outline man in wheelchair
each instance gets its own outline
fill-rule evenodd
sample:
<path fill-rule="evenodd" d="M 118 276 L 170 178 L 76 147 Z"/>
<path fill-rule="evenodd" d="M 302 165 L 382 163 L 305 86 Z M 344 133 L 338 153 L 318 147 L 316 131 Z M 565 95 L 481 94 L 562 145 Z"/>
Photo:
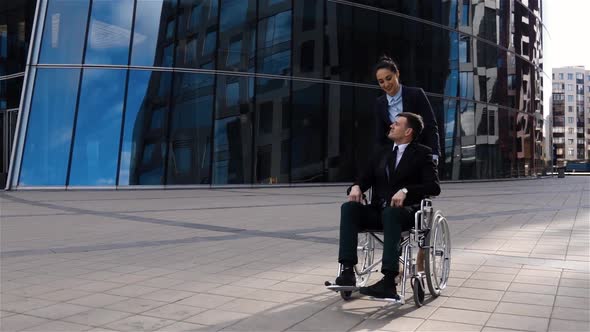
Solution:
<path fill-rule="evenodd" d="M 360 288 L 359 293 L 377 298 L 386 298 L 399 299 L 396 289 L 395 278 L 399 272 L 399 247 L 402 231 L 409 230 L 414 224 L 414 213 L 419 210 L 421 200 L 428 196 L 437 196 L 441 191 L 436 167 L 433 161 L 431 148 L 417 143 L 416 139 L 424 128 L 422 117 L 413 113 L 401 112 L 392 124 L 387 135 L 394 143 L 394 147 L 385 147 L 374 154 L 355 182 L 347 191 L 348 201 L 341 206 L 339 253 L 338 261 L 342 266 L 342 270 L 336 281 L 337 286 L 356 286 L 354 267 L 357 263 L 357 251 L 358 233 L 364 230 L 383 230 L 383 252 L 381 272 L 384 276 L 381 280 L 370 286 Z M 369 205 L 362 204 L 364 192 L 372 187 L 372 199 Z"/>

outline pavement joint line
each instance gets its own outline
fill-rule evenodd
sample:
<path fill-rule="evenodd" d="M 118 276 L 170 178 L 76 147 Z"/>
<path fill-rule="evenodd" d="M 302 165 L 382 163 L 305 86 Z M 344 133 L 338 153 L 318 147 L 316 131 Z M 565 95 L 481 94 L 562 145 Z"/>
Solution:
<path fill-rule="evenodd" d="M 242 206 L 208 207 L 198 208 L 162 209 L 103 212 L 84 209 L 61 206 L 57 204 L 34 202 L 20 198 L 10 197 L 8 199 L 18 203 L 29 204 L 35 206 L 41 206 L 57 210 L 70 211 L 70 213 L 64 214 L 47 214 L 47 216 L 81 214 L 91 215 L 108 216 L 110 217 L 116 214 L 135 213 L 161 212 L 180 211 L 218 210 L 235 209 L 273 207 L 295 206 L 326 205 L 342 203 L 342 200 L 326 202 L 306 203 L 282 204 L 265 204 Z M 586 206 L 582 205 L 562 208 L 557 210 L 553 208 L 537 208 L 510 210 L 492 212 L 480 214 L 458 215 L 448 215 L 446 219 L 455 220 L 463 220 L 475 218 L 486 218 L 496 216 L 522 214 L 536 212 L 554 212 L 564 210 L 570 210 L 582 208 L 590 208 L 590 205 Z M 6 215 L 2 217 L 26 217 L 30 215 Z"/>
<path fill-rule="evenodd" d="M 327 194 L 329 193 L 299 193 L 295 194 L 275 193 L 266 193 L 257 191 L 263 189 L 257 189 L 256 188 L 256 193 L 242 193 L 238 196 L 242 197 L 245 196 L 249 197 L 264 196 L 293 196 L 298 197 L 300 196 L 307 197 L 311 196 L 316 197 L 328 197 L 333 198 L 342 197 L 342 193 Z M 90 202 L 99 201 L 103 202 L 116 201 L 133 201 L 139 198 L 94 198 L 92 199 L 50 199 L 37 201 L 41 203 L 62 202 Z M 186 199 L 199 199 L 224 198 L 231 197 L 233 196 L 221 195 L 206 196 L 200 195 L 195 196 L 178 196 L 156 197 L 149 197 L 141 198 L 141 200 L 149 201 L 154 200 L 163 200 Z M 0 192 L 0 197 L 9 200 L 12 198 L 18 198 L 13 195 Z"/>

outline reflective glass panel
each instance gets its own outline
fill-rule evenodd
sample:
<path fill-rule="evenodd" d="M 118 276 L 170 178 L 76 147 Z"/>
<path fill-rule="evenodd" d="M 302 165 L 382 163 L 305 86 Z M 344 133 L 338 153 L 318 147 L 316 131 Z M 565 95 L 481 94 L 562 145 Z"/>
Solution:
<path fill-rule="evenodd" d="M 443 125 L 444 133 L 443 137 L 444 143 L 442 147 L 444 152 L 443 170 L 440 176 L 441 179 L 452 180 L 459 180 L 460 164 L 460 140 L 461 132 L 458 107 L 460 103 L 455 99 L 444 99 L 444 123 Z"/>
<path fill-rule="evenodd" d="M 449 71 L 447 75 L 444 90 L 444 95 L 449 96 L 458 97 L 459 79 L 459 67 L 460 69 L 459 60 L 459 42 L 457 33 L 451 32 L 449 35 Z"/>
<path fill-rule="evenodd" d="M 247 184 L 252 183 L 252 147 L 253 127 L 252 112 L 253 114 L 254 78 L 249 78 L 217 75 L 216 105 L 214 129 L 213 174 L 213 184 Z"/>
<path fill-rule="evenodd" d="M 493 178 L 499 177 L 499 173 L 502 173 L 502 168 L 500 148 L 501 142 L 499 138 L 500 119 L 499 112 L 505 112 L 505 110 L 492 106 L 488 106 L 488 142 L 489 146 L 488 153 L 489 165 L 490 169 L 489 172 L 488 177 Z"/>
<path fill-rule="evenodd" d="M 30 107 L 30 111 L 19 182 L 19 186 L 61 186 L 65 185 L 70 149 L 79 78 L 79 69 L 38 69 L 34 89 L 34 94 Z"/>
<path fill-rule="evenodd" d="M 452 20 L 448 17 L 457 14 L 457 0 L 416 1 L 410 0 L 355 0 L 354 2 L 407 15 L 418 18 L 441 24 L 451 25 L 451 23 L 456 23 L 456 19 Z"/>
<path fill-rule="evenodd" d="M 376 79 L 374 74 L 372 68 L 376 61 L 383 53 L 382 48 L 388 47 L 383 44 L 387 39 L 380 40 L 379 31 L 379 13 L 365 9 L 353 7 L 353 43 L 350 49 L 344 50 L 353 54 L 352 68 L 353 72 L 353 78 L 354 82 L 370 84 L 376 84 Z M 399 19 L 395 18 L 391 22 L 397 29 L 399 24 Z M 374 47 L 380 43 L 383 47 Z M 397 58 L 397 53 L 393 57 Z M 389 35 L 387 38 L 393 37 Z"/>
<path fill-rule="evenodd" d="M 29 41 L 31 36 L 31 32 L 35 9 L 35 1 L 15 1 L 1 1 L 7 5 L 0 5 L 0 76 L 12 74 L 25 71 Z"/>
<path fill-rule="evenodd" d="M 169 146 L 167 184 L 209 184 L 211 180 L 210 174 L 212 137 L 213 111 L 214 77 L 208 74 L 177 73 L 175 77 L 172 112 L 171 117 L 171 128 Z"/>
<path fill-rule="evenodd" d="M 255 177 L 256 183 L 264 184 L 289 183 L 290 141 L 290 82 L 286 80 L 261 79 L 256 80 L 256 113 L 255 140 Z"/>
<path fill-rule="evenodd" d="M 215 51 L 216 47 L 218 26 L 217 27 L 218 14 L 218 0 L 180 0 L 180 10 L 176 54 L 176 67 L 203 68 L 214 68 L 215 64 Z"/>
<path fill-rule="evenodd" d="M 172 84 L 172 73 L 168 72 L 130 71 L 128 82 L 129 86 L 125 109 L 123 142 L 122 142 L 119 173 L 119 185 L 159 185 L 164 184 L 166 154 L 167 146 L 166 142 L 170 92 Z"/>
<path fill-rule="evenodd" d="M 355 137 L 354 121 L 354 87 L 326 84 L 324 86 L 326 102 L 327 131 L 326 142 L 326 159 L 327 177 L 326 181 L 331 182 L 347 182 L 355 178 L 354 167 L 354 141 Z M 358 105 L 359 108 L 364 105 Z"/>
<path fill-rule="evenodd" d="M 295 183 L 312 182 L 321 182 L 325 181 L 324 173 L 325 121 L 325 117 L 323 103 L 323 88 L 322 84 L 295 81 L 292 83 L 293 91 L 292 125 L 291 134 L 292 139 L 291 150 L 291 182 Z"/>
<path fill-rule="evenodd" d="M 460 155 L 461 157 L 460 170 L 460 179 L 472 179 L 476 178 L 476 153 L 475 130 L 475 106 L 473 102 L 461 101 L 460 106 L 461 141 Z"/>
<path fill-rule="evenodd" d="M 18 108 L 19 106 L 23 81 L 23 77 L 17 77 L 12 79 L 0 80 L 0 110 L 7 109 Z"/>
<path fill-rule="evenodd" d="M 324 53 L 324 2 L 312 0 L 304 0 L 300 1 L 295 1 L 293 5 L 294 16 L 293 29 L 293 72 L 294 76 L 322 78 L 323 69 Z"/>
<path fill-rule="evenodd" d="M 354 90 L 354 140 L 355 170 L 354 172 L 355 176 L 361 171 L 375 150 L 379 147 L 375 142 L 375 116 L 373 107 L 378 97 L 382 94 L 382 90 L 364 87 L 355 87 Z"/>
<path fill-rule="evenodd" d="M 84 0 L 74 1 L 70 0 L 51 0 L 48 4 L 47 12 L 45 20 L 39 63 L 62 64 L 78 64 L 82 62 L 82 54 L 84 47 L 84 41 L 90 0 Z"/>
<path fill-rule="evenodd" d="M 91 14 L 86 48 L 85 63 L 90 64 L 107 64 L 118 65 L 127 64 L 128 60 L 130 41 L 133 12 L 133 0 L 94 0 L 92 3 Z"/>
<path fill-rule="evenodd" d="M 218 69 L 244 71 L 254 71 L 255 63 L 256 35 L 256 0 L 220 0 L 220 24 L 218 54 Z M 236 57 L 239 57 L 239 61 L 236 61 Z"/>
<path fill-rule="evenodd" d="M 258 26 L 258 52 L 257 56 L 258 62 L 258 72 L 270 74 L 287 75 L 290 73 L 291 47 L 291 25 L 292 11 L 285 11 L 261 20 Z"/>
<path fill-rule="evenodd" d="M 325 45 L 326 45 L 324 57 L 324 74 L 327 79 L 346 81 L 352 81 L 352 70 L 354 62 L 354 54 L 350 50 L 354 48 L 354 44 L 353 33 L 354 29 L 353 18 L 353 7 L 340 5 L 332 2 L 327 2 L 326 7 L 326 26 L 331 28 L 325 28 Z M 298 57 L 295 57 L 294 64 L 294 70 L 297 70 Z"/>
<path fill-rule="evenodd" d="M 172 64 L 172 59 L 165 59 L 166 54 L 165 49 L 174 42 L 173 37 L 174 37 L 173 30 L 171 38 L 167 34 L 167 26 L 175 22 L 176 12 L 176 0 L 137 0 L 131 59 L 131 65 L 146 66 L 162 66 L 165 64 Z"/>
<path fill-rule="evenodd" d="M 69 181 L 69 185 L 76 186 L 114 186 L 116 182 L 117 166 L 118 161 L 125 87 L 126 70 L 85 69 L 83 72 L 74 139 L 74 143 Z"/>

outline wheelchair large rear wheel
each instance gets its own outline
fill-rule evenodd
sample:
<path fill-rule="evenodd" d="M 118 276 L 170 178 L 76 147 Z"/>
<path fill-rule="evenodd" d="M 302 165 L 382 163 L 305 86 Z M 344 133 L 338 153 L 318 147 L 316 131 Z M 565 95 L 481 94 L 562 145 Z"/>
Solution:
<path fill-rule="evenodd" d="M 442 289 L 446 287 L 450 272 L 451 254 L 451 242 L 449 229 L 446 219 L 440 211 L 436 211 L 433 220 L 431 228 L 427 235 L 425 243 L 429 248 L 425 257 L 425 270 L 428 288 L 433 297 L 439 296 Z"/>

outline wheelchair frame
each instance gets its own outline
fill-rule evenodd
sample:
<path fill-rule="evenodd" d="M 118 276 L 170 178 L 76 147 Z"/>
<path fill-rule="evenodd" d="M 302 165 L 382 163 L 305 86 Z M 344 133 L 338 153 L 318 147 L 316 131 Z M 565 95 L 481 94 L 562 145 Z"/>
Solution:
<path fill-rule="evenodd" d="M 432 296 L 436 297 L 440 295 L 441 290 L 445 288 L 450 273 L 451 247 L 450 235 L 447 221 L 441 211 L 433 212 L 432 200 L 427 198 L 421 201 L 421 208 L 415 214 L 415 220 L 414 227 L 408 231 L 402 233 L 400 263 L 403 268 L 401 275 L 401 285 L 399 295 L 400 299 L 382 299 L 384 300 L 401 304 L 405 304 L 406 286 L 409 276 L 413 293 L 414 301 L 417 306 L 422 306 L 424 302 L 426 284 Z M 357 247 L 358 257 L 358 263 L 354 268 L 357 281 L 357 286 L 338 286 L 326 281 L 327 288 L 340 293 L 341 297 L 345 300 L 351 299 L 352 292 L 356 291 L 361 287 L 365 287 L 372 272 L 378 272 L 378 267 L 383 259 L 374 259 L 375 244 L 383 244 L 383 240 L 380 236 L 382 231 L 367 230 L 359 233 L 359 243 Z M 416 266 L 418 250 L 424 250 L 424 272 L 418 271 Z M 339 264 L 338 273 L 339 277 L 343 266 Z"/>

